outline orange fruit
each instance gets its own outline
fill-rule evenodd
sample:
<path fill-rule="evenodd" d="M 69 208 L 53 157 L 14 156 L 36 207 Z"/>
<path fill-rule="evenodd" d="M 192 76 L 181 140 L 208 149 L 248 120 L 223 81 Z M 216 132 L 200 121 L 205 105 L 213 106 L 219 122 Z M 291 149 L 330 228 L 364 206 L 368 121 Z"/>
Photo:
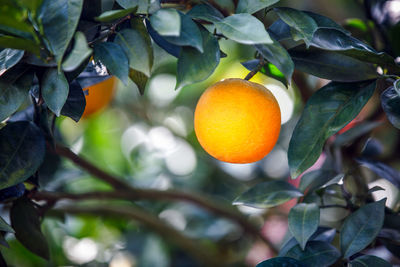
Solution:
<path fill-rule="evenodd" d="M 233 78 L 218 82 L 208 88 L 201 96 L 197 104 L 195 112 L 194 121 L 195 132 L 201 146 L 212 156 L 222 161 L 233 163 L 248 163 L 260 160 L 270 152 L 276 143 L 278 139 L 281 126 L 281 115 L 279 106 L 277 101 L 271 92 L 262 85 L 241 79 Z"/>
<path fill-rule="evenodd" d="M 99 111 L 103 109 L 109 104 L 113 97 L 118 81 L 114 76 L 111 77 L 96 84 L 90 86 L 83 89 L 88 91 L 88 95 L 85 95 L 86 101 L 86 106 L 82 118 L 87 118 Z"/>

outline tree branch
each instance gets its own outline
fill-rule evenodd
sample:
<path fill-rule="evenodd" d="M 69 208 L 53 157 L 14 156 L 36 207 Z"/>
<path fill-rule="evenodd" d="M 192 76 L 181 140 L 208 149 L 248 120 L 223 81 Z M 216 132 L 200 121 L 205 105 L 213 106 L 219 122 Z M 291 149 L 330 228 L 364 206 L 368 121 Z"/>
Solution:
<path fill-rule="evenodd" d="M 191 192 L 186 192 L 175 190 L 165 190 L 143 189 L 136 188 L 124 181 L 103 171 L 88 161 L 77 155 L 68 148 L 60 145 L 56 144 L 54 148 L 55 153 L 70 160 L 78 166 L 87 171 L 94 176 L 108 183 L 118 191 L 104 192 L 92 192 L 81 194 L 38 192 L 34 193 L 33 198 L 54 201 L 61 199 L 71 199 L 75 200 L 104 198 L 105 199 L 124 199 L 133 201 L 142 200 L 183 201 L 194 204 L 203 208 L 216 215 L 230 219 L 238 224 L 248 233 L 263 240 L 276 255 L 278 252 L 272 242 L 262 235 L 260 230 L 250 223 L 245 216 L 244 216 L 230 205 L 220 204 L 210 196 L 204 196 Z"/>

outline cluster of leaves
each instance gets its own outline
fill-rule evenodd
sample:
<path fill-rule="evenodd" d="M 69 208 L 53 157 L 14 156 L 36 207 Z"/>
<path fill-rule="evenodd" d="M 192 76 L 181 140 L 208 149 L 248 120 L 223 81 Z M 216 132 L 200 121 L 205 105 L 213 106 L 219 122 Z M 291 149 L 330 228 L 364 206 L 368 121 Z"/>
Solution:
<path fill-rule="evenodd" d="M 0 0 L 0 79 L 0 121 L 8 120 L 0 131 L 0 177 L 1 201 L 14 201 L 10 212 L 11 226 L 0 219 L 0 231 L 15 232 L 17 239 L 33 252 L 44 258 L 49 258 L 48 248 L 40 228 L 40 208 L 31 201 L 23 183 L 27 181 L 36 187 L 40 186 L 40 168 L 54 141 L 53 119 L 61 115 L 68 116 L 78 122 L 85 107 L 84 88 L 103 78 L 105 74 L 87 70 L 88 63 L 92 62 L 92 69 L 103 68 L 126 84 L 134 82 L 142 94 L 150 77 L 154 59 L 152 41 L 177 59 L 177 89 L 205 80 L 214 72 L 224 54 L 219 48 L 219 39 L 224 38 L 252 47 L 256 53 L 256 59 L 242 63 L 251 71 L 259 71 L 288 85 L 292 81 L 293 69 L 332 81 L 312 95 L 308 100 L 291 140 L 288 155 L 292 179 L 296 178 L 315 163 L 325 148 L 340 151 L 349 143 L 368 133 L 377 126 L 377 122 L 368 122 L 339 136 L 331 146 L 325 146 L 327 139 L 337 133 L 354 119 L 372 96 L 378 83 L 384 82 L 388 75 L 398 78 L 400 68 L 390 54 L 376 50 L 353 36 L 345 29 L 329 18 L 315 13 L 277 6 L 271 10 L 279 18 L 266 29 L 263 23 L 253 14 L 276 4 L 279 0 L 239 0 L 235 10 L 227 10 L 213 1 L 213 5 L 205 3 L 163 9 L 161 2 L 140 0 L 93 1 L 75 0 Z M 374 202 L 368 189 L 354 196 L 345 187 L 355 176 L 348 165 L 338 169 L 335 164 L 303 176 L 299 190 L 285 182 L 265 182 L 247 191 L 236 200 L 235 204 L 266 208 L 275 206 L 297 197 L 300 201 L 289 213 L 289 228 L 293 237 L 282 248 L 279 257 L 259 264 L 272 267 L 278 264 L 329 266 L 342 258 L 355 266 L 365 264 L 384 266 L 389 264 L 376 257 L 359 253 L 378 239 L 391 251 L 399 251 L 398 241 L 384 235 L 400 220 L 396 211 L 385 209 L 385 200 Z M 324 195 L 332 195 L 345 200 L 343 208 L 351 211 L 339 230 L 340 251 L 330 244 L 336 235 L 336 230 L 319 227 L 320 208 Z M 400 81 L 395 79 L 381 94 L 382 107 L 392 125 L 400 130 Z M 371 160 L 365 150 L 348 162 L 366 166 L 399 188 L 400 174 L 383 163 Z M 20 113 L 15 113 L 30 101 L 31 105 Z M 5 244 L 4 235 L 0 235 L 1 244 Z"/>

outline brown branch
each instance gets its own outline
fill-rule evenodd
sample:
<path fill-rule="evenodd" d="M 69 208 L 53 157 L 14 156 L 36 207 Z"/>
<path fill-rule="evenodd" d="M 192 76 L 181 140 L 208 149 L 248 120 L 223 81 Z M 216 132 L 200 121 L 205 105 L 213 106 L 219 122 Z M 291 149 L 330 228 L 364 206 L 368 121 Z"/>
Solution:
<path fill-rule="evenodd" d="M 250 80 L 253 76 L 259 72 L 265 64 L 264 60 L 261 55 L 259 62 L 255 69 L 249 72 L 244 79 L 246 80 Z"/>
<path fill-rule="evenodd" d="M 77 155 L 68 148 L 60 145 L 56 144 L 54 150 L 55 153 L 70 160 L 78 166 L 87 171 L 94 176 L 108 183 L 119 191 L 107 192 L 91 192 L 83 194 L 52 193 L 46 192 L 36 192 L 33 197 L 37 199 L 46 199 L 52 201 L 56 201 L 59 199 L 75 199 L 73 200 L 102 198 L 111 199 L 125 199 L 133 201 L 142 200 L 183 201 L 194 204 L 203 208 L 216 215 L 228 218 L 235 222 L 239 225 L 248 233 L 263 240 L 276 255 L 278 252 L 272 242 L 262 235 L 259 229 L 250 223 L 245 216 L 244 216 L 230 205 L 220 204 L 210 196 L 204 196 L 191 192 L 186 192 L 175 190 L 165 190 L 143 189 L 136 188 L 121 179 L 111 175 L 103 171 L 88 161 Z"/>

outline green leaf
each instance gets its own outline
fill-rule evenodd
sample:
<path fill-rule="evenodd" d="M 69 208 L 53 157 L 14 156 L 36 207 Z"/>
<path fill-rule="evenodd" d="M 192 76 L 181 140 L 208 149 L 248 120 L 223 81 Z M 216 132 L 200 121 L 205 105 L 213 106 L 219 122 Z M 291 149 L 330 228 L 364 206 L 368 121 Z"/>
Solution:
<path fill-rule="evenodd" d="M 360 164 L 368 168 L 380 177 L 384 178 L 390 182 L 395 186 L 400 189 L 400 172 L 386 164 L 375 160 L 372 160 L 364 158 L 357 158 L 356 161 Z"/>
<path fill-rule="evenodd" d="M 45 139 L 40 129 L 32 123 L 25 121 L 21 121 L 19 122 L 13 122 L 9 123 L 4 127 L 0 129 L 0 189 L 10 187 L 24 181 L 36 172 L 43 160 L 45 153 Z"/>
<path fill-rule="evenodd" d="M 137 71 L 133 69 L 130 69 L 129 74 L 130 79 L 135 83 L 138 88 L 141 95 L 143 95 L 145 91 L 146 86 L 148 81 L 148 76 L 147 76 L 141 72 Z"/>
<path fill-rule="evenodd" d="M 288 82 L 285 76 L 276 66 L 271 63 L 266 63 L 259 71 L 259 72 L 264 74 L 283 83 L 286 87 L 288 86 Z M 252 71 L 257 70 L 259 63 L 259 59 L 255 59 L 240 63 L 250 71 Z"/>
<path fill-rule="evenodd" d="M 305 247 L 308 240 L 317 229 L 319 224 L 320 215 L 320 211 L 318 205 L 314 203 L 311 204 L 301 203 L 293 207 L 290 211 L 288 217 L 289 229 L 292 234 L 298 242 L 303 251 Z"/>
<path fill-rule="evenodd" d="M 296 36 L 305 41 L 307 47 L 310 45 L 315 31 L 317 30 L 318 26 L 314 19 L 305 13 L 299 10 L 294 9 L 285 7 L 281 7 L 277 8 L 274 8 L 274 10 L 281 19 L 292 28 L 295 29 Z M 295 37 L 294 40 L 298 40 Z M 292 34 L 293 36 L 293 31 Z"/>
<path fill-rule="evenodd" d="M 0 51 L 0 76 L 6 72 L 7 70 L 11 68 L 19 62 L 22 58 L 24 54 L 24 51 L 22 50 L 11 49 L 7 48 L 9 49 L 4 49 Z"/>
<path fill-rule="evenodd" d="M 315 92 L 308 101 L 298 122 L 295 128 L 290 141 L 288 152 L 288 159 L 292 177 L 294 179 L 314 164 L 321 154 L 324 143 L 331 136 L 336 133 L 357 116 L 374 92 L 376 81 L 365 83 L 344 83 L 332 82 Z"/>
<path fill-rule="evenodd" d="M 49 249 L 46 238 L 44 236 L 41 231 L 39 214 L 32 202 L 24 197 L 14 201 L 10 211 L 10 217 L 12 226 L 15 230 L 15 235 L 18 241 L 19 241 L 28 249 L 32 252 L 41 257 L 47 260 L 49 259 Z"/>
<path fill-rule="evenodd" d="M 151 25 L 158 33 L 159 34 L 163 36 L 180 36 L 181 30 L 181 17 L 177 10 L 173 9 L 161 9 L 156 12 L 150 17 L 150 21 Z"/>
<path fill-rule="evenodd" d="M 113 10 L 107 11 L 103 13 L 99 16 L 95 18 L 96 21 L 103 22 L 110 22 L 124 17 L 132 13 L 135 13 L 137 9 L 137 7 L 134 7 L 127 9 Z"/>
<path fill-rule="evenodd" d="M 295 64 L 295 68 L 303 72 L 305 72 L 318 77 L 330 80 L 346 82 L 351 82 L 367 80 L 376 78 L 379 76 L 376 69 L 373 65 L 342 54 L 337 52 L 314 49 L 303 49 L 299 47 L 288 50 Z"/>
<path fill-rule="evenodd" d="M 42 0 L 17 0 L 18 5 L 26 9 L 30 10 L 32 12 L 36 12 L 37 10 L 40 6 L 42 2 Z"/>
<path fill-rule="evenodd" d="M 1 217 L 0 218 L 0 231 L 15 233 L 14 229 Z"/>
<path fill-rule="evenodd" d="M 21 50 L 25 50 L 32 53 L 36 55 L 40 55 L 40 47 L 34 42 L 30 40 L 11 36 L 1 35 L 0 36 L 0 47 L 7 48 L 17 49 Z"/>
<path fill-rule="evenodd" d="M 215 25 L 218 31 L 228 38 L 239 43 L 248 44 L 258 44 L 263 43 L 268 44 L 272 44 L 273 42 L 269 36 L 262 23 L 258 19 L 253 16 L 249 14 L 235 14 L 225 18 L 218 22 L 215 22 Z"/>
<path fill-rule="evenodd" d="M 340 246 L 342 254 L 344 258 L 348 258 L 368 246 L 375 238 L 377 236 L 383 225 L 384 219 L 384 213 L 386 198 L 376 202 L 365 205 L 349 216 L 345 220 L 340 231 Z"/>
<path fill-rule="evenodd" d="M 268 182 L 263 182 L 256 185 L 245 192 L 240 196 L 232 203 L 235 205 L 242 205 L 254 207 L 259 208 L 267 208 L 276 206 L 284 203 L 294 198 L 298 198 L 304 195 L 296 188 L 292 185 L 286 182 L 282 181 L 270 181 Z"/>
<path fill-rule="evenodd" d="M 301 11 L 306 14 L 313 19 L 316 23 L 318 27 L 318 29 L 334 29 L 343 33 L 350 35 L 350 33 L 341 26 L 331 19 L 327 17 L 323 16 L 319 14 L 307 11 Z"/>
<path fill-rule="evenodd" d="M 287 81 L 290 85 L 292 75 L 294 70 L 294 64 L 290 56 L 284 47 L 278 42 L 272 39 L 273 43 L 271 44 L 255 45 L 255 47 L 260 54 L 268 61 L 275 65 L 285 76 Z"/>
<path fill-rule="evenodd" d="M 338 147 L 347 145 L 356 140 L 360 137 L 368 133 L 377 127 L 383 124 L 379 121 L 371 122 L 366 121 L 358 124 L 354 127 L 339 135 L 338 135 L 333 143 L 334 146 Z"/>
<path fill-rule="evenodd" d="M 99 61 L 106 66 L 110 73 L 116 76 L 126 85 L 128 81 L 129 77 L 129 65 L 127 56 L 121 46 L 115 43 L 107 42 L 97 43 L 94 47 L 94 57 L 95 61 Z"/>
<path fill-rule="evenodd" d="M 212 23 L 217 22 L 223 19 L 224 17 L 218 10 L 211 5 L 209 4 L 199 4 L 201 5 L 197 5 L 190 10 L 187 14 L 189 16 L 193 18 L 194 19 L 198 19 L 207 21 Z"/>
<path fill-rule="evenodd" d="M 165 40 L 169 42 L 170 43 L 180 46 L 190 46 L 196 48 L 198 51 L 203 52 L 202 40 L 202 36 L 198 26 L 196 24 L 191 18 L 190 16 L 184 14 L 179 12 L 179 14 L 181 18 L 181 24 L 182 22 L 180 34 L 179 36 L 165 36 Z"/>
<path fill-rule="evenodd" d="M 350 262 L 348 267 L 359 267 L 372 266 L 387 267 L 391 267 L 392 265 L 388 262 L 384 260 L 381 258 L 371 255 L 365 255 L 358 257 Z"/>
<path fill-rule="evenodd" d="M 69 84 L 69 91 L 67 99 L 61 111 L 61 115 L 67 116 L 74 120 L 74 121 L 78 122 L 83 114 L 84 111 L 86 106 L 86 99 L 82 88 L 76 80 L 73 81 L 73 82 Z"/>
<path fill-rule="evenodd" d="M 252 14 L 260 10 L 268 7 L 280 1 L 278 0 L 239 0 L 236 10 L 236 13 L 247 13 Z"/>
<path fill-rule="evenodd" d="M 128 57 L 129 61 L 129 67 L 136 70 L 146 74 L 146 76 L 150 76 L 152 56 L 152 48 L 144 37 L 141 33 L 135 30 L 131 29 L 125 29 L 119 32 L 118 32 L 114 42 L 120 45 Z"/>
<path fill-rule="evenodd" d="M 321 187 L 325 185 L 325 186 L 330 184 L 329 182 L 333 180 L 335 180 L 339 178 L 343 178 L 344 175 L 331 170 L 327 170 L 319 169 L 320 170 L 311 171 L 303 175 L 300 182 L 299 188 L 303 193 L 307 191 L 307 195 L 308 194 Z"/>
<path fill-rule="evenodd" d="M 48 107 L 56 116 L 60 116 L 60 113 L 67 99 L 69 92 L 69 87 L 68 82 L 65 77 L 63 72 L 59 72 L 54 68 L 49 68 L 43 76 L 42 86 L 41 90 L 43 98 Z"/>
<path fill-rule="evenodd" d="M 83 33 L 79 31 L 75 33 L 75 40 L 73 49 L 63 62 L 62 66 L 64 71 L 68 71 L 66 72 L 72 71 L 79 67 L 92 53 L 92 49 L 88 47 L 88 45 L 84 34 Z"/>
<path fill-rule="evenodd" d="M 293 258 L 298 260 L 302 262 L 308 266 L 320 266 L 318 267 L 330 266 L 334 263 L 340 258 L 340 254 L 338 250 L 333 246 L 328 243 L 321 241 L 310 241 L 307 245 L 304 252 L 299 245 L 295 246 L 289 250 L 285 256 Z"/>
<path fill-rule="evenodd" d="M 362 32 L 367 32 L 368 30 L 368 26 L 362 19 L 356 18 L 348 18 L 350 19 L 346 19 L 346 21 L 345 25 L 349 27 L 357 29 Z"/>
<path fill-rule="evenodd" d="M 0 121 L 2 121 L 18 110 L 22 103 L 26 100 L 27 94 L 32 84 L 33 78 L 33 74 L 34 73 L 30 72 L 23 75 L 15 81 L 9 81 L 5 79 L 0 79 Z"/>
<path fill-rule="evenodd" d="M 202 53 L 195 49 L 191 47 L 183 47 L 178 59 L 177 74 L 177 80 L 176 89 L 182 88 L 187 85 L 202 81 L 209 77 L 213 73 L 215 69 L 218 65 L 220 60 L 220 56 L 219 45 L 217 39 L 210 33 L 204 28 L 200 28 L 201 33 L 202 35 L 204 52 Z"/>
<path fill-rule="evenodd" d="M 256 265 L 256 267 L 306 267 L 306 265 L 299 261 L 295 259 L 287 257 L 276 257 L 262 262 Z"/>
<path fill-rule="evenodd" d="M 156 3 L 149 3 L 149 1 L 147 0 L 117 0 L 116 2 L 122 7 L 125 9 L 127 9 L 132 8 L 137 6 L 138 10 L 137 11 L 138 13 L 147 14 L 149 10 L 150 8 L 151 10 L 151 5 L 158 4 Z"/>
<path fill-rule="evenodd" d="M 40 17 L 42 21 L 44 31 L 50 51 L 55 55 L 58 64 L 61 64 L 63 56 L 70 42 L 73 37 L 78 24 L 80 15 L 82 10 L 83 0 L 44 0 L 43 3 Z"/>
<path fill-rule="evenodd" d="M 400 93 L 399 95 L 400 89 L 396 91 L 394 86 L 387 88 L 381 95 L 381 103 L 382 107 L 385 112 L 388 119 L 392 125 L 398 129 L 400 129 Z"/>

